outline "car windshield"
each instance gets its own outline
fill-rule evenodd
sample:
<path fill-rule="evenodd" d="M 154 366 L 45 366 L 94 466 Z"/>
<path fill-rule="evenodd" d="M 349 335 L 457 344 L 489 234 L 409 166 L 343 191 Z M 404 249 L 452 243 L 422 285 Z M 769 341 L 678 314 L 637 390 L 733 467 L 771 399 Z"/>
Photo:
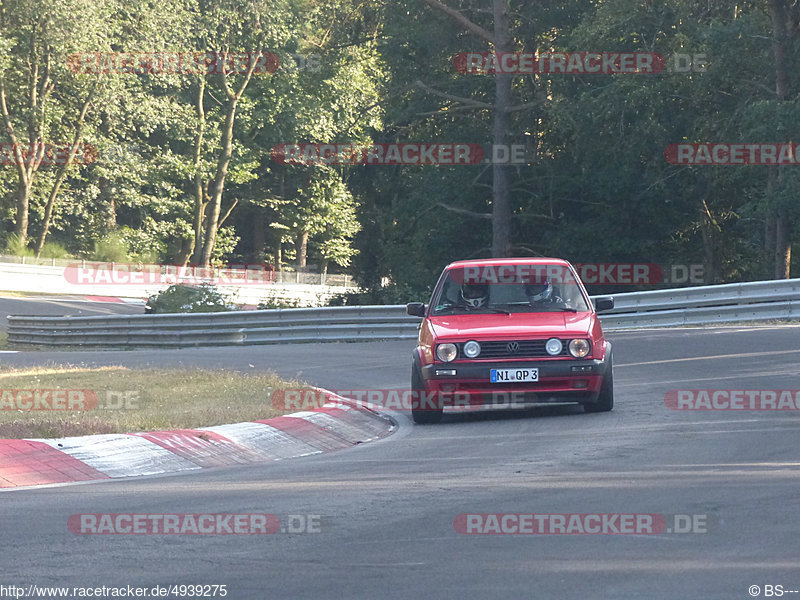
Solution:
<path fill-rule="evenodd" d="M 561 265 L 502 265 L 474 268 L 469 267 L 450 269 L 432 301 L 432 315 L 482 313 L 579 312 L 590 310 L 579 284 L 569 269 Z"/>

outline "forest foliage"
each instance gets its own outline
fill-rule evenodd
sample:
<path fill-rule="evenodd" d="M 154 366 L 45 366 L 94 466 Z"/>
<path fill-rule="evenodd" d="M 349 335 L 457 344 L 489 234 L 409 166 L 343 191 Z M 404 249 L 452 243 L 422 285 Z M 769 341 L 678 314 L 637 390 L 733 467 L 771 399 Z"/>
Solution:
<path fill-rule="evenodd" d="M 446 263 L 458 259 L 499 255 L 563 257 L 577 263 L 703 264 L 706 283 L 783 278 L 798 270 L 791 248 L 798 236 L 800 167 L 751 165 L 674 165 L 664 157 L 671 143 L 800 143 L 798 44 L 800 9 L 795 0 L 246 0 L 164 0 L 133 3 L 111 0 L 0 0 L 0 248 L 9 253 L 184 264 L 267 262 L 285 268 L 348 272 L 368 291 L 392 283 L 398 296 L 427 288 Z M 274 156 L 281 144 L 405 144 L 479 144 L 489 155 L 501 145 L 523 149 L 524 160 L 460 165 L 356 164 L 287 164 Z M 648 52 L 664 57 L 664 70 L 655 74 L 462 73 L 453 59 L 462 53 Z M 175 54 L 252 57 L 214 69 L 134 69 L 136 59 Z M 274 73 L 259 67 L 252 56 L 277 57 Z"/>

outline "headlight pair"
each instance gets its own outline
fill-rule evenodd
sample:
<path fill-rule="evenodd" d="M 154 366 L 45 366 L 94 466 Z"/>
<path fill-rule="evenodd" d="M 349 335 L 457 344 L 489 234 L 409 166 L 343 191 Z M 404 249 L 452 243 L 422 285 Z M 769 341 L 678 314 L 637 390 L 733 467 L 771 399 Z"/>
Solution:
<path fill-rule="evenodd" d="M 573 339 L 569 341 L 568 348 L 571 355 L 576 358 L 583 358 L 588 355 L 591 350 L 591 344 L 589 340 L 585 339 Z M 436 354 L 437 358 L 443 362 L 451 362 L 458 357 L 458 347 L 452 343 L 446 343 L 437 345 Z M 481 347 L 479 343 L 473 340 L 465 343 L 463 347 L 463 353 L 466 358 L 476 358 L 480 355 Z M 556 356 L 560 355 L 563 349 L 563 344 L 561 340 L 557 338 L 551 338 L 546 342 L 545 347 L 548 354 L 552 356 Z"/>

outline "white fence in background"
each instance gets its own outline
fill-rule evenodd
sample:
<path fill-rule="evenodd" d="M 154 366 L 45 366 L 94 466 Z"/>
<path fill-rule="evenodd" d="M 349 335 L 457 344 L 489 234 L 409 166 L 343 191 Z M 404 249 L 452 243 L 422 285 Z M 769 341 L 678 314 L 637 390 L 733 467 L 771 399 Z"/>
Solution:
<path fill-rule="evenodd" d="M 215 284 L 220 292 L 229 296 L 237 304 L 256 305 L 267 299 L 294 302 L 302 306 L 322 305 L 332 296 L 356 289 L 349 276 L 294 272 L 263 272 L 240 270 L 223 270 L 220 278 L 220 269 L 180 268 L 172 266 L 159 266 L 157 278 L 152 265 L 143 265 L 144 271 L 133 271 L 126 277 L 128 266 L 121 266 L 122 271 L 113 270 L 113 264 L 76 260 L 41 259 L 37 262 L 49 264 L 30 264 L 33 258 L 0 256 L 0 291 L 107 296 L 142 299 L 167 288 L 172 283 L 187 283 L 196 284 L 206 281 Z M 76 274 L 78 270 L 95 274 L 78 282 Z M 137 283 L 135 275 L 142 275 L 141 283 Z M 235 283 L 246 279 L 248 283 Z M 253 278 L 253 274 L 265 280 Z"/>

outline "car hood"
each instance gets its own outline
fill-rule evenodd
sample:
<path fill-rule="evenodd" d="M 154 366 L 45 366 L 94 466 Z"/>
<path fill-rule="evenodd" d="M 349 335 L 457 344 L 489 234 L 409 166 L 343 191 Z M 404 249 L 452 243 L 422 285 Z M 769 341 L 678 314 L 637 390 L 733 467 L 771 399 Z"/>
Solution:
<path fill-rule="evenodd" d="M 544 313 L 513 313 L 509 315 L 488 313 L 432 316 L 429 319 L 437 338 L 515 339 L 534 338 L 542 336 L 586 336 L 590 332 L 594 314 L 590 312 L 546 312 Z"/>

